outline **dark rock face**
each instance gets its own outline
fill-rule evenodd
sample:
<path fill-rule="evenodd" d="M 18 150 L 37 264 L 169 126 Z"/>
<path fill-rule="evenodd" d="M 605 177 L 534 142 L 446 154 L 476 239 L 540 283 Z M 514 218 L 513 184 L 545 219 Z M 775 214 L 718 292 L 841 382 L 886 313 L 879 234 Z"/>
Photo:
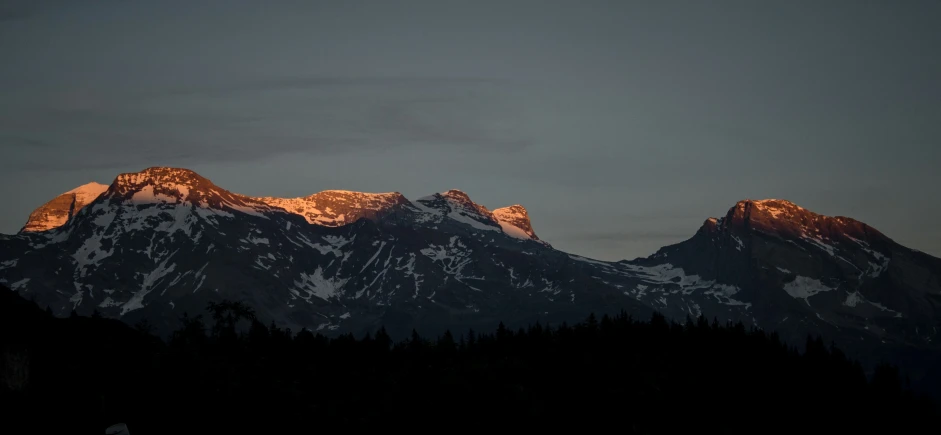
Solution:
<path fill-rule="evenodd" d="M 664 248 L 649 258 L 617 262 L 598 261 L 558 251 L 536 237 L 525 209 L 518 205 L 490 211 L 456 189 L 411 201 L 399 195 L 328 191 L 295 200 L 247 197 L 226 191 L 189 170 L 153 167 L 142 172 L 119 175 L 108 189 L 61 226 L 47 231 L 0 237 L 0 281 L 63 316 L 74 310 L 84 315 L 94 311 L 132 323 L 145 317 L 167 331 L 177 327 L 182 312 L 201 313 L 209 300 L 240 299 L 254 306 L 260 316 L 297 330 L 302 327 L 330 334 L 361 333 L 384 325 L 401 338 L 415 328 L 430 335 L 449 329 L 490 329 L 501 320 L 511 327 L 536 322 L 578 321 L 591 312 L 599 314 L 624 310 L 643 318 L 656 310 L 676 319 L 699 315 L 777 331 L 786 339 L 801 344 L 807 334 L 822 335 L 857 357 L 877 358 L 890 353 L 936 351 L 941 323 L 941 260 L 899 245 L 867 225 L 848 218 L 820 216 L 783 200 L 739 201 L 723 218 L 707 220 L 692 239 Z"/>

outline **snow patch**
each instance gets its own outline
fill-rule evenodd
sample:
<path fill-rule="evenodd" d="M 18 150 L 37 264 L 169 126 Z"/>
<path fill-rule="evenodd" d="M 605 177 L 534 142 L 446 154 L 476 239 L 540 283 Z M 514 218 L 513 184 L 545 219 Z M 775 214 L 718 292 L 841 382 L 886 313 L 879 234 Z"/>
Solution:
<path fill-rule="evenodd" d="M 4 269 L 11 268 L 16 266 L 18 262 L 18 259 L 11 259 L 13 260 L 9 260 L 1 262 L 0 263 L 0 269 Z"/>
<path fill-rule="evenodd" d="M 412 275 L 414 282 L 415 290 L 413 295 L 413 299 L 417 298 L 419 294 L 420 288 L 420 284 L 424 281 L 420 278 L 424 275 L 415 273 L 415 269 L 416 255 L 413 253 L 409 253 L 409 259 L 405 265 L 394 268 L 398 271 L 404 271 L 403 275 L 407 277 Z"/>
<path fill-rule="evenodd" d="M 810 307 L 809 298 L 819 293 L 829 291 L 836 290 L 825 285 L 820 281 L 812 278 L 801 276 L 797 276 L 795 280 L 785 284 L 783 289 L 791 296 L 796 299 L 803 299 Z"/>
<path fill-rule="evenodd" d="M 844 305 L 850 307 L 856 307 L 860 302 L 865 300 L 859 294 L 859 293 L 854 291 L 854 292 L 848 294 L 846 299 L 843 304 Z"/>
<path fill-rule="evenodd" d="M 143 277 L 140 290 L 136 291 L 128 301 L 121 306 L 120 317 L 131 311 L 145 307 L 143 301 L 145 296 L 150 293 L 159 282 L 167 275 L 175 270 L 176 266 L 175 264 L 166 265 L 174 254 L 171 254 L 152 271 Z"/>
<path fill-rule="evenodd" d="M 452 236 L 446 246 L 433 244 L 426 248 L 421 249 L 420 252 L 434 262 L 441 264 L 443 272 L 454 277 L 458 281 L 479 292 L 480 290 L 463 281 L 466 279 L 482 279 L 484 278 L 464 275 L 464 269 L 474 261 L 470 254 L 474 252 L 465 246 L 458 236 Z"/>
<path fill-rule="evenodd" d="M 310 302 L 310 298 L 315 296 L 326 301 L 331 297 L 335 296 L 342 290 L 343 286 L 347 283 L 348 279 L 341 279 L 337 277 L 325 277 L 322 268 L 318 267 L 312 274 L 305 273 L 301 273 L 298 280 L 294 280 L 294 288 L 290 289 L 294 294 Z M 307 293 L 307 297 L 300 296 L 299 291 L 303 291 Z"/>
<path fill-rule="evenodd" d="M 516 226 L 503 221 L 498 221 L 498 222 L 504 233 L 514 238 L 526 240 L 533 240 L 526 231 Z"/>

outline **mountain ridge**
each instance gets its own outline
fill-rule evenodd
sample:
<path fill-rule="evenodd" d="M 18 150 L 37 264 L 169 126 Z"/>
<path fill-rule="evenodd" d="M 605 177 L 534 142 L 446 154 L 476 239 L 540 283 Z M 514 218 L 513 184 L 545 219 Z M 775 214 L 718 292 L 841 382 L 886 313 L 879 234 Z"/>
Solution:
<path fill-rule="evenodd" d="M 901 246 L 871 227 L 849 218 L 822 216 L 782 200 L 740 200 L 721 218 L 708 218 L 690 239 L 662 248 L 649 257 L 615 262 L 596 260 L 560 251 L 536 237 L 524 208 L 512 206 L 490 210 L 455 188 L 411 201 L 393 193 L 363 198 L 395 200 L 390 204 L 380 201 L 377 215 L 355 215 L 373 206 L 352 204 L 358 192 L 324 191 L 350 210 L 331 209 L 329 226 L 309 223 L 325 213 L 303 215 L 255 198 L 232 193 L 190 173 L 159 170 L 123 176 L 60 228 L 0 237 L 0 282 L 49 306 L 57 316 L 94 311 L 132 323 L 148 317 L 162 331 L 175 330 L 180 314 L 201 312 L 206 303 L 223 298 L 246 301 L 263 317 L 288 326 L 333 334 L 374 332 L 380 324 L 402 337 L 414 329 L 433 335 L 449 328 L 478 328 L 501 321 L 510 327 L 578 320 L 592 312 L 600 315 L 624 310 L 639 319 L 656 311 L 674 319 L 703 316 L 779 332 L 789 342 L 800 342 L 810 333 L 842 342 L 855 357 L 874 358 L 899 349 L 933 350 L 941 341 L 941 260 Z M 326 213 L 326 202 L 315 196 L 310 207 Z"/>
<path fill-rule="evenodd" d="M 206 208 L 210 207 L 221 208 L 224 204 L 241 210 L 263 208 L 259 203 L 304 217 L 308 223 L 322 226 L 335 227 L 350 224 L 361 218 L 376 220 L 404 209 L 421 212 L 421 209 L 399 192 L 374 193 L 332 189 L 317 192 L 307 196 L 291 198 L 271 197 L 252 197 L 231 192 L 216 185 L 208 179 L 189 169 L 170 167 L 150 167 L 140 171 L 119 174 L 109 186 L 93 182 L 78 187 L 59 196 L 64 197 L 91 186 L 101 190 L 91 197 L 73 206 L 74 198 L 68 202 L 56 198 L 33 212 L 20 232 L 36 232 L 47 231 L 65 225 L 71 216 L 100 194 L 120 195 L 129 196 L 126 200 L 131 202 L 146 203 L 175 201 L 186 202 Z M 533 230 L 526 210 L 519 204 L 498 209 L 515 212 L 501 214 L 507 220 L 502 220 L 484 206 L 474 203 L 467 194 L 457 189 L 450 190 L 417 199 L 431 202 L 437 195 L 448 199 L 476 217 L 470 217 L 484 224 L 494 223 L 515 237 L 532 239 L 542 243 Z M 51 221 L 44 217 L 51 214 L 67 217 Z"/>

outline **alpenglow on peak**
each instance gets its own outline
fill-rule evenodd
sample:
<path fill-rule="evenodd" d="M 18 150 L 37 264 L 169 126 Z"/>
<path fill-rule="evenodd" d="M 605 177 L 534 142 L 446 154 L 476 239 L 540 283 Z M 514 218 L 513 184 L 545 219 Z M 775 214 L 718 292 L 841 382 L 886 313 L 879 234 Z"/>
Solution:
<path fill-rule="evenodd" d="M 20 232 L 38 232 L 50 230 L 64 225 L 80 210 L 108 189 L 108 185 L 92 182 L 78 187 L 62 194 L 42 205 L 31 213 L 26 223 Z"/>
<path fill-rule="evenodd" d="M 132 205 L 161 204 L 165 206 L 188 205 L 200 208 L 231 209 L 258 214 L 278 210 L 301 216 L 312 225 L 335 227 L 347 225 L 361 219 L 376 221 L 388 219 L 406 219 L 409 214 L 416 215 L 417 222 L 433 222 L 437 218 L 447 217 L 478 228 L 505 232 L 516 238 L 540 241 L 533 230 L 526 209 L 518 205 L 497 209 L 497 214 L 470 199 L 468 194 L 458 189 L 452 189 L 421 198 L 413 203 L 398 192 L 371 193 L 336 189 L 325 190 L 307 196 L 291 198 L 269 197 L 251 197 L 227 191 L 194 171 L 183 168 L 154 166 L 139 171 L 119 174 L 110 185 L 90 183 L 67 192 L 34 211 L 21 232 L 47 231 L 64 225 L 78 211 L 101 196 Z"/>

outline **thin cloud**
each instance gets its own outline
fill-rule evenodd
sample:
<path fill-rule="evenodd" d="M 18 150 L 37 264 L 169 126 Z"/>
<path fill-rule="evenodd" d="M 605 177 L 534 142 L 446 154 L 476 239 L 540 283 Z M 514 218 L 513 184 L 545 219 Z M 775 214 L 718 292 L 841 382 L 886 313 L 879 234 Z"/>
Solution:
<path fill-rule="evenodd" d="M 28 19 L 36 13 L 38 1 L 22 0 L 5 0 L 0 3 L 0 22 L 8 22 Z"/>
<path fill-rule="evenodd" d="M 490 78 L 458 77 L 350 77 L 317 76 L 315 77 L 281 77 L 242 81 L 230 83 L 216 83 L 177 87 L 155 93 L 142 94 L 144 98 L 186 96 L 225 96 L 236 93 L 305 89 L 331 87 L 365 87 L 370 86 L 393 87 L 414 87 L 425 88 L 436 86 L 499 85 L 505 81 Z"/>
<path fill-rule="evenodd" d="M 637 231 L 629 230 L 613 230 L 585 233 L 576 233 L 559 235 L 556 238 L 560 240 L 573 241 L 615 243 L 627 243 L 657 241 L 681 241 L 692 237 L 693 232 L 687 232 L 685 233 L 677 232 Z"/>
<path fill-rule="evenodd" d="M 41 144 L 50 151 L 13 158 L 4 165 L 12 169 L 58 169 L 82 166 L 149 165 L 155 160 L 184 161 L 188 164 L 225 161 L 251 161 L 288 153 L 322 155 L 396 148 L 455 148 L 482 151 L 517 152 L 531 145 L 533 141 L 504 125 L 512 125 L 513 109 L 493 88 L 479 90 L 476 84 L 487 80 L 434 78 L 425 83 L 423 78 L 375 79 L 312 78 L 235 83 L 147 94 L 113 94 L 107 90 L 74 92 L 48 96 L 39 109 L 11 111 L 6 120 L 0 120 L 0 129 L 21 144 Z M 0 137 L 0 143 L 14 140 Z M 298 92 L 278 93 L 287 89 Z"/>

